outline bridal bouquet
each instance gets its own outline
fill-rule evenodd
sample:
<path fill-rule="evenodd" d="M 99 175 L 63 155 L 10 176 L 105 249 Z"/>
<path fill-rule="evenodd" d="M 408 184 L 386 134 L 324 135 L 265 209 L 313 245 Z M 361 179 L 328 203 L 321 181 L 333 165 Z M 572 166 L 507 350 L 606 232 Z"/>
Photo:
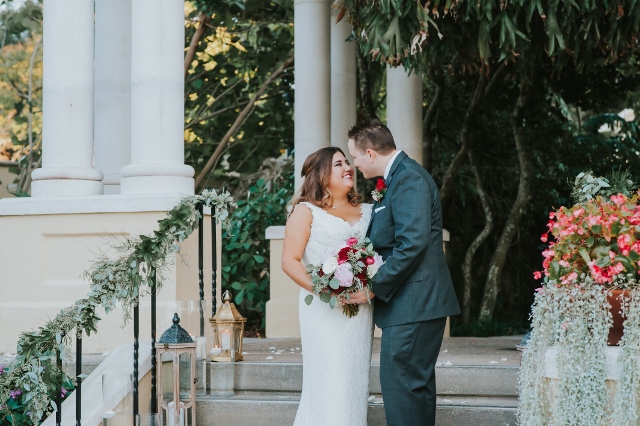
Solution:
<path fill-rule="evenodd" d="M 327 252 L 322 265 L 307 265 L 307 271 L 311 276 L 313 284 L 313 290 L 319 297 L 322 302 L 329 303 L 332 309 L 341 301 L 350 299 L 350 294 L 364 289 L 368 292 L 370 288 L 370 279 L 374 277 L 380 267 L 384 263 L 382 257 L 373 250 L 373 246 L 368 238 L 361 239 L 353 237 L 335 249 Z M 349 317 L 357 315 L 360 307 L 356 304 L 345 304 L 342 312 Z M 304 299 L 308 306 L 313 300 L 313 295 L 309 295 Z"/>

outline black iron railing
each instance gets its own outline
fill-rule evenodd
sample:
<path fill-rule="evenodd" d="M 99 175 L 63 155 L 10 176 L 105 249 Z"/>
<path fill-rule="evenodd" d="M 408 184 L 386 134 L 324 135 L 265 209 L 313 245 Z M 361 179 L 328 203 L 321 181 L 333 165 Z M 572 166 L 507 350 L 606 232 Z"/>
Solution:
<path fill-rule="evenodd" d="M 158 412 L 157 399 L 157 356 L 155 347 L 157 310 L 156 303 L 156 268 L 151 268 L 150 272 L 151 312 L 151 392 L 150 411 L 154 413 Z M 204 286 L 204 267 L 203 263 L 204 249 L 204 205 L 200 204 L 196 207 L 200 214 L 198 229 L 198 258 L 199 292 L 200 336 L 204 336 L 205 315 L 203 302 L 205 297 Z M 134 346 L 133 351 L 133 415 L 135 424 L 135 417 L 139 412 L 139 383 L 138 379 L 139 361 L 139 299 L 134 308 L 133 319 Z M 82 402 L 81 398 L 82 384 L 82 330 L 77 329 L 76 334 L 76 377 L 77 385 L 75 390 L 76 402 L 76 426 L 81 426 L 81 412 Z M 212 207 L 211 216 L 212 281 L 212 292 L 211 296 L 212 316 L 216 314 L 216 301 L 217 235 L 215 217 L 215 207 Z M 63 376 L 61 375 L 55 401 L 56 407 L 56 426 L 61 426 L 62 420 L 62 396 L 61 392 Z M 57 350 L 57 366 L 62 372 L 62 358 L 60 350 Z"/>

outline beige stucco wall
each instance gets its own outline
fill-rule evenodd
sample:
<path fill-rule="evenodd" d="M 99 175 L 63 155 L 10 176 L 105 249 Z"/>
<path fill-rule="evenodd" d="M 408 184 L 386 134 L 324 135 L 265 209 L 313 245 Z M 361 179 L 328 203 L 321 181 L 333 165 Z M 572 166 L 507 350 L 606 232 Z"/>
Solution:
<path fill-rule="evenodd" d="M 157 228 L 157 221 L 165 216 L 166 211 L 148 211 L 144 212 L 115 212 L 72 214 L 49 214 L 0 216 L 0 352 L 14 352 L 20 331 L 35 329 L 57 314 L 59 310 L 86 296 L 90 285 L 81 278 L 82 272 L 90 267 L 101 251 L 113 254 L 109 246 L 110 241 L 143 234 L 148 235 Z M 182 243 L 180 253 L 163 274 L 165 279 L 158 295 L 158 336 L 169 327 L 176 300 L 197 300 L 199 295 L 198 280 L 198 243 L 197 231 Z M 106 315 L 103 309 L 99 309 L 100 320 L 98 333 L 85 339 L 83 343 L 85 353 L 98 353 L 109 352 L 112 348 L 133 341 L 133 331 L 131 323 L 122 329 L 122 313 L 120 309 Z M 209 217 L 205 217 L 205 239 L 204 270 L 205 284 L 205 300 L 211 300 L 211 234 Z M 150 339 L 150 296 L 141 299 L 140 326 L 140 339 Z M 218 232 L 218 260 L 221 252 L 220 232 Z M 220 280 L 218 279 L 218 304 L 220 299 Z M 211 305 L 207 305 L 207 319 L 211 313 Z M 220 261 L 218 261 L 218 277 L 220 277 Z"/>

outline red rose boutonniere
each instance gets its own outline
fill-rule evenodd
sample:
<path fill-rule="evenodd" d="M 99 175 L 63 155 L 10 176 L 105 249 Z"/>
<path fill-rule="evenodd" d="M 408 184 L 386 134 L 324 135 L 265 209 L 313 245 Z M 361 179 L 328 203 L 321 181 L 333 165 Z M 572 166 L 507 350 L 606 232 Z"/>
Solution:
<path fill-rule="evenodd" d="M 380 178 L 377 181 L 376 187 L 374 191 L 372 191 L 372 197 L 376 202 L 380 202 L 386 193 L 387 187 L 386 187 L 384 179 Z"/>

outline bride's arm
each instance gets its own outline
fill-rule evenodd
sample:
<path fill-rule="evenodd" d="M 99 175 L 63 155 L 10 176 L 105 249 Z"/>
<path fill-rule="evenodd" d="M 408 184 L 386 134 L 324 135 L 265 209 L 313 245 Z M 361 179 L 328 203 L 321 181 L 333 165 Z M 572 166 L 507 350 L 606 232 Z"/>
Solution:
<path fill-rule="evenodd" d="M 289 218 L 286 225 L 283 245 L 282 260 L 282 270 L 297 284 L 308 291 L 312 292 L 312 281 L 301 261 L 305 249 L 309 239 L 312 220 L 312 214 L 310 210 L 307 206 L 303 205 L 295 209 Z"/>

